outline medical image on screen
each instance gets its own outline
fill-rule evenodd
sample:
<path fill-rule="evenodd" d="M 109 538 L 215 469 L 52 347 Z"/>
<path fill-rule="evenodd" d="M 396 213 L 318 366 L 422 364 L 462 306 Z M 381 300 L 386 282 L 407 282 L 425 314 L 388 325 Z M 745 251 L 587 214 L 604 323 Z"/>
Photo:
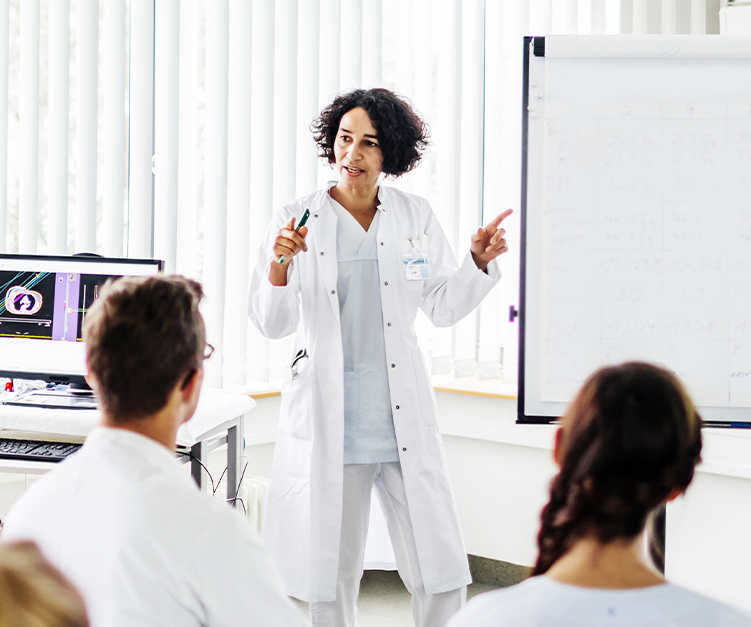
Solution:
<path fill-rule="evenodd" d="M 121 278 L 120 276 L 100 275 L 90 275 L 84 274 L 80 276 L 80 285 L 78 301 L 78 315 L 77 326 L 78 330 L 77 339 L 82 341 L 82 333 L 84 320 L 88 311 L 99 296 L 99 292 L 107 280 Z"/>
<path fill-rule="evenodd" d="M 86 314 L 98 296 L 101 288 L 108 279 L 120 276 L 68 273 L 57 273 L 0 271 L 0 337 L 21 337 L 75 342 L 82 340 L 82 329 Z"/>
<path fill-rule="evenodd" d="M 23 337 L 39 339 L 52 339 L 55 289 L 55 274 L 42 272 L 28 272 L 0 271 L 0 337 Z"/>

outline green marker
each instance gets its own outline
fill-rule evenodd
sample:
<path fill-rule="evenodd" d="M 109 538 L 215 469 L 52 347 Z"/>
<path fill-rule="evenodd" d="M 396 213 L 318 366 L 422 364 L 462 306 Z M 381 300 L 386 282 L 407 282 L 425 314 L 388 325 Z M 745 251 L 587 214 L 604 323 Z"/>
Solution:
<path fill-rule="evenodd" d="M 306 209 L 301 218 L 298 225 L 295 230 L 296 234 L 304 226 L 308 219 L 310 215 L 309 209 Z M 284 263 L 285 259 L 284 255 L 280 255 L 278 262 L 282 265 Z"/>

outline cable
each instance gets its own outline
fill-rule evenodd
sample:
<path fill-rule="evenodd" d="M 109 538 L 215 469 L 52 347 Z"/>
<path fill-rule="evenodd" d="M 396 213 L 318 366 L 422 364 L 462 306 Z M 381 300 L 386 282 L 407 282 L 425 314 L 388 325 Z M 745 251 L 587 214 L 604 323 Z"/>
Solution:
<path fill-rule="evenodd" d="M 245 515 L 247 516 L 247 510 L 244 502 L 242 498 L 238 496 L 244 477 L 249 461 L 247 457 L 243 456 L 246 461 L 239 481 L 237 486 L 237 490 L 234 498 L 228 498 L 227 502 L 235 505 L 238 501 L 242 504 Z"/>
<path fill-rule="evenodd" d="M 221 484 L 221 482 L 227 471 L 227 467 L 225 467 L 225 468 L 222 472 L 214 490 L 212 494 L 215 495 Z"/>
<path fill-rule="evenodd" d="M 186 456 L 195 461 L 198 462 L 207 474 L 211 482 L 212 490 L 212 494 L 216 492 L 216 488 L 214 484 L 213 478 L 210 472 L 204 463 L 191 452 L 189 451 L 187 452 L 179 451 L 179 454 Z"/>
<path fill-rule="evenodd" d="M 244 511 L 244 514 L 247 518 L 247 510 L 244 502 L 242 498 L 239 497 L 235 499 L 230 499 L 226 502 L 234 504 L 239 501 L 242 506 Z"/>
<path fill-rule="evenodd" d="M 211 474 L 206 465 L 191 452 L 187 452 L 179 451 L 178 453 L 198 462 L 210 479 L 212 488 L 212 495 L 215 495 L 218 488 L 228 468 L 224 469 L 218 481 L 215 485 Z M 234 505 L 239 501 L 243 508 L 245 514 L 247 517 L 247 510 L 243 499 L 239 497 L 239 493 L 249 461 L 247 457 L 243 456 L 242 458 L 246 459 L 241 475 L 234 498 L 227 499 L 227 502 Z"/>
<path fill-rule="evenodd" d="M 234 499 L 237 500 L 242 483 L 249 461 L 247 457 L 245 457 L 246 461 L 239 481 L 237 485 L 237 488 L 236 493 Z"/>

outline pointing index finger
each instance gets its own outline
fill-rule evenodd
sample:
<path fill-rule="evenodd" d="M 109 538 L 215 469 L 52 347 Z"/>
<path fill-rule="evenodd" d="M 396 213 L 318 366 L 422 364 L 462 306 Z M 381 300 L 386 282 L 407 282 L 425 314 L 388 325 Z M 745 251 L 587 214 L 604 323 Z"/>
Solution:
<path fill-rule="evenodd" d="M 507 209 L 507 210 L 498 215 L 488 226 L 496 227 L 497 228 L 501 223 L 504 220 L 513 213 L 513 209 Z"/>

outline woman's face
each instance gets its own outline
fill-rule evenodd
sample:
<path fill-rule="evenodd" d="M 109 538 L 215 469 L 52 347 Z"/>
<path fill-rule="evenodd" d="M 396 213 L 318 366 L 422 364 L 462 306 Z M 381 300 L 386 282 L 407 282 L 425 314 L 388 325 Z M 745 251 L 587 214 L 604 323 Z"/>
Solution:
<path fill-rule="evenodd" d="M 383 159 L 378 139 L 377 134 L 366 111 L 359 107 L 349 111 L 342 116 L 334 145 L 335 163 L 340 179 L 340 184 L 353 188 L 365 189 L 376 185 L 381 171 Z"/>

